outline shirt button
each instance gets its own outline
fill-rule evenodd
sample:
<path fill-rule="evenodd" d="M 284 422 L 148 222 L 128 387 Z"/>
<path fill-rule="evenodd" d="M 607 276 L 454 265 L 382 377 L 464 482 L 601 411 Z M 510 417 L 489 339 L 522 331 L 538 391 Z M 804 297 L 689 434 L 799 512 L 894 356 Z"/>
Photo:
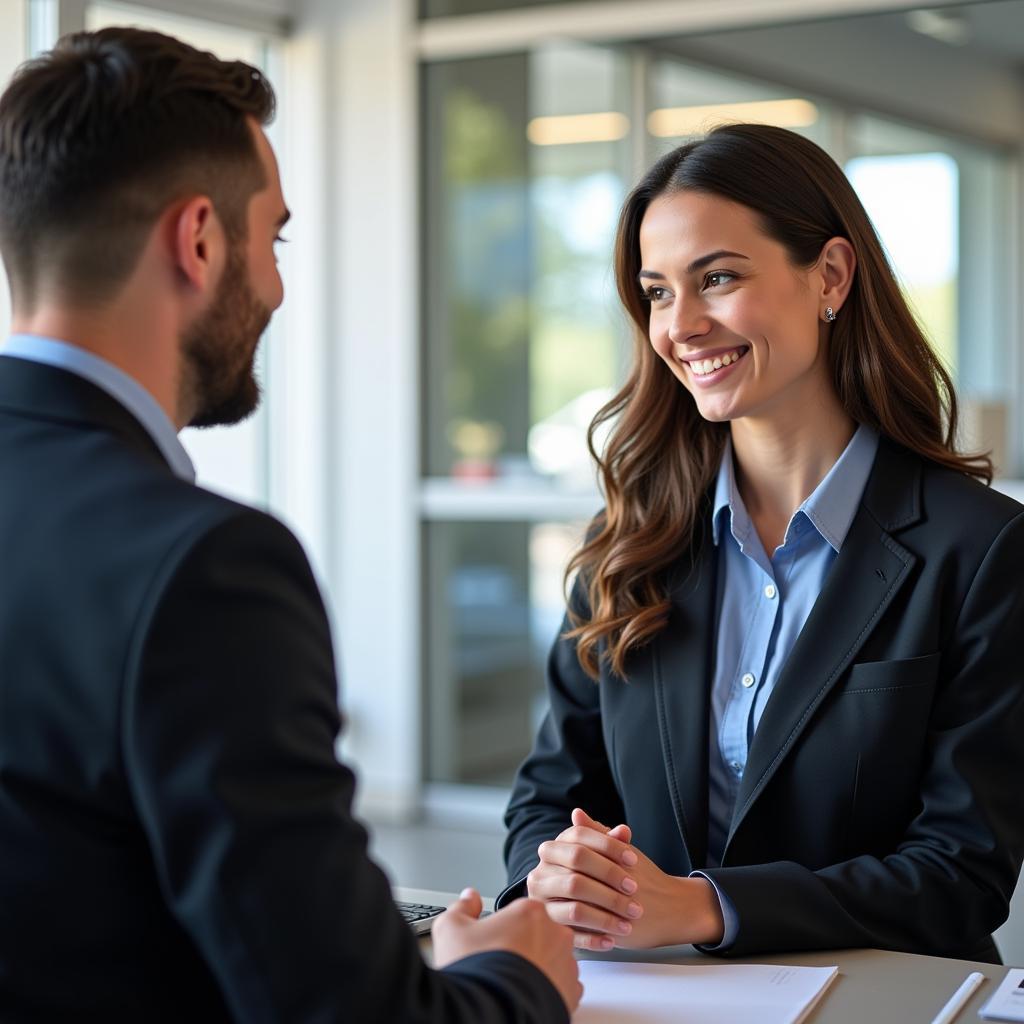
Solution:
<path fill-rule="evenodd" d="M 730 762 L 731 769 L 738 774 L 742 774 L 742 764 L 737 761 Z"/>
<path fill-rule="evenodd" d="M 775 585 L 769 584 L 764 587 L 764 596 L 770 600 L 775 598 L 777 592 Z"/>
<path fill-rule="evenodd" d="M 754 675 L 750 673 L 747 673 L 742 676 L 741 681 L 743 688 L 749 688 L 754 685 L 755 681 Z"/>

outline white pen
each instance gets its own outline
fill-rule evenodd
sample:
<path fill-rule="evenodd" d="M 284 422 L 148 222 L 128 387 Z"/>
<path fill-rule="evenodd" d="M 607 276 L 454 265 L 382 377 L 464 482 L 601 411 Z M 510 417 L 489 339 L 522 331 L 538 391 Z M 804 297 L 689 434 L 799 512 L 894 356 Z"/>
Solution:
<path fill-rule="evenodd" d="M 955 1019 L 979 986 L 985 979 L 984 975 L 978 972 L 971 972 L 944 1006 L 934 1018 L 931 1024 L 951 1024 Z"/>

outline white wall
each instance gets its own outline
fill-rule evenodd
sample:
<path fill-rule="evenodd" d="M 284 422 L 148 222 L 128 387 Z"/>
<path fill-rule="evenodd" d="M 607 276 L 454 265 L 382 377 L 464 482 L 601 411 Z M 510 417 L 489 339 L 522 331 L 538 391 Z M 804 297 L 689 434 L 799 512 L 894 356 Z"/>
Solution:
<path fill-rule="evenodd" d="M 275 31 L 286 27 L 290 20 L 291 9 L 294 5 L 291 0 L 124 0 L 135 6 L 149 7 L 162 12 L 170 12 L 260 30 Z M 61 4 L 87 2 L 87 0 L 61 0 Z"/>
<path fill-rule="evenodd" d="M 24 59 L 27 37 L 27 27 L 25 21 L 26 5 L 24 0 L 0 0 L 0 91 L 5 88 L 10 76 L 20 62 Z M 0 264 L 0 340 L 9 333 L 10 313 L 9 293 L 6 277 Z"/>
<path fill-rule="evenodd" d="M 308 108 L 288 108 L 290 179 L 284 182 L 296 215 L 289 229 L 297 244 L 313 245 L 317 263 L 286 297 L 288 347 L 305 332 L 322 334 L 327 344 L 317 364 L 320 376 L 303 385 L 311 400 L 327 402 L 320 430 L 328 433 L 329 592 L 334 610 L 342 680 L 342 704 L 348 720 L 343 753 L 359 769 L 362 798 L 378 814 L 406 815 L 417 804 L 419 779 L 419 633 L 416 495 L 419 432 L 418 385 L 415 99 L 415 70 L 410 39 L 414 9 L 409 0 L 299 0 L 287 53 L 288 94 Z M 289 366 L 299 357 L 289 350 Z"/>

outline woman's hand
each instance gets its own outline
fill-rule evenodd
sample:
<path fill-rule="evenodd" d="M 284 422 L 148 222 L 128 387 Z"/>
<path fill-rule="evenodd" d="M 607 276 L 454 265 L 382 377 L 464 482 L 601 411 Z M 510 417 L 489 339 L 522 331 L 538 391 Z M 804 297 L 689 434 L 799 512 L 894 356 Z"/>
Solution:
<path fill-rule="evenodd" d="M 608 828 L 578 808 L 572 812 L 573 826 L 539 848 L 540 864 L 526 877 L 529 896 L 544 901 L 551 918 L 572 928 L 577 948 L 607 950 L 616 945 L 635 948 L 694 942 L 715 944 L 720 941 L 724 928 L 718 899 L 711 884 L 704 879 L 682 878 L 666 874 L 639 851 L 629 845 L 632 836 L 626 824 Z"/>
<path fill-rule="evenodd" d="M 722 941 L 724 928 L 720 902 L 713 886 L 707 879 L 672 876 L 663 871 L 643 853 L 636 849 L 638 863 L 631 871 L 639 886 L 635 897 L 642 905 L 644 912 L 629 934 L 616 939 L 616 945 L 627 948 L 645 948 L 690 943 L 716 945 Z M 588 946 L 584 948 L 607 948 Z"/>
<path fill-rule="evenodd" d="M 576 947 L 601 950 L 611 949 L 615 942 L 613 936 L 623 938 L 633 931 L 633 922 L 643 914 L 643 907 L 634 897 L 639 885 L 631 872 L 638 862 L 637 853 L 628 845 L 631 835 L 628 826 L 621 825 L 609 830 L 577 808 L 572 811 L 572 827 L 565 830 L 555 839 L 541 844 L 538 850 L 540 862 L 526 878 L 529 897 L 544 901 L 552 919 L 573 928 Z"/>

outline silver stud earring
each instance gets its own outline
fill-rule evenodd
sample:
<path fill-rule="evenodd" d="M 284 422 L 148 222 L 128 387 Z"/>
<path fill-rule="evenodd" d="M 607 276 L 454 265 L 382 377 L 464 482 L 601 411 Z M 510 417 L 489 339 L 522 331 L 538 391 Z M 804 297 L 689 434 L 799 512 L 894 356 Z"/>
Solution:
<path fill-rule="evenodd" d="M 824 320 L 830 323 L 836 321 L 836 314 L 831 306 L 825 308 L 826 309 L 824 313 Z"/>

